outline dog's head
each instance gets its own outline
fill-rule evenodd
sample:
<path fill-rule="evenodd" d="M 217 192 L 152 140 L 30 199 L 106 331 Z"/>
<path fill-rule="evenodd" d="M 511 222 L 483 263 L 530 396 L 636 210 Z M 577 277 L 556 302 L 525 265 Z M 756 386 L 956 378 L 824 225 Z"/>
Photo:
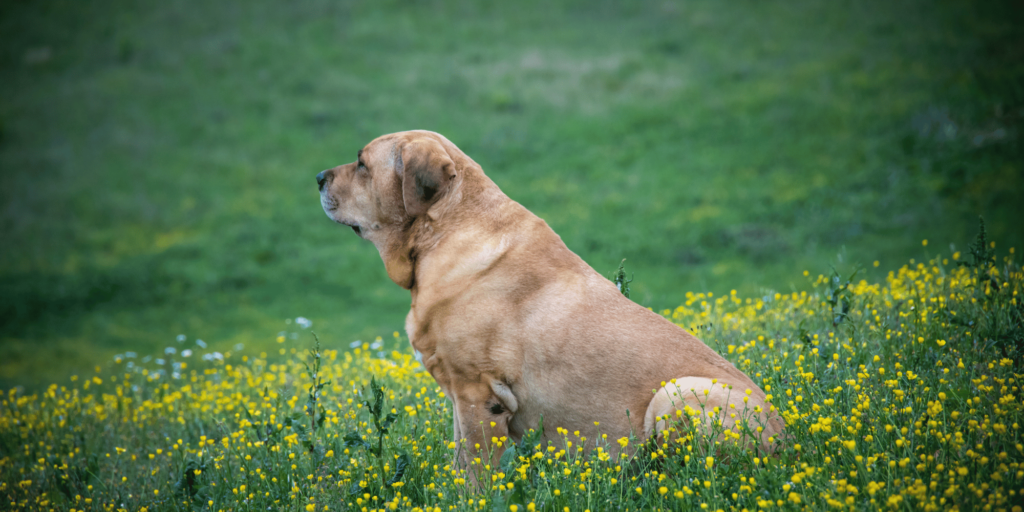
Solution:
<path fill-rule="evenodd" d="M 455 147 L 441 135 L 426 131 L 409 131 L 380 136 L 358 151 L 356 161 L 323 171 L 316 176 L 321 196 L 321 205 L 328 216 L 336 222 L 349 226 L 361 237 L 374 242 L 388 237 L 390 230 L 407 223 L 409 219 L 424 214 L 447 190 L 456 174 L 455 163 L 446 146 Z"/>
<path fill-rule="evenodd" d="M 428 131 L 416 130 L 385 135 L 373 140 L 358 152 L 356 161 L 320 172 L 316 177 L 320 192 L 322 206 L 328 217 L 338 223 L 350 226 L 357 235 L 372 242 L 378 249 L 392 279 L 401 286 L 410 287 L 404 271 L 406 254 L 401 254 L 409 227 L 416 218 L 425 215 L 431 207 L 449 194 L 459 173 L 464 169 L 475 164 L 453 144 L 440 134 Z"/>

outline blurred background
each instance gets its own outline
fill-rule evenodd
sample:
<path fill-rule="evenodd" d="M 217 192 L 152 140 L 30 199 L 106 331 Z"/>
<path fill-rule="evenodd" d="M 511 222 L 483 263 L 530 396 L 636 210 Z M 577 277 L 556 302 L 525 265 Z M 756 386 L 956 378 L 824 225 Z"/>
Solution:
<path fill-rule="evenodd" d="M 1024 11 L 1017 2 L 952 0 L 518 1 L 145 1 L 11 0 L 0 6 L 0 388 L 56 383 L 126 351 L 160 353 L 181 334 L 217 349 L 273 350 L 288 318 L 307 317 L 325 345 L 334 348 L 402 330 L 410 295 L 389 281 L 375 249 L 323 215 L 313 176 L 320 170 L 354 160 L 357 150 L 379 134 L 410 129 L 438 130 L 474 158 L 507 194 L 545 219 L 572 249 L 608 277 L 625 257 L 636 302 L 658 309 L 677 307 L 687 291 L 760 293 L 810 289 L 805 276 L 866 267 L 861 276 L 875 280 L 908 261 L 966 248 L 982 214 L 1000 250 L 1024 247 L 1024 163 L 1020 124 L 1024 114 Z M 305 331 L 292 345 L 304 349 L 314 343 Z"/>

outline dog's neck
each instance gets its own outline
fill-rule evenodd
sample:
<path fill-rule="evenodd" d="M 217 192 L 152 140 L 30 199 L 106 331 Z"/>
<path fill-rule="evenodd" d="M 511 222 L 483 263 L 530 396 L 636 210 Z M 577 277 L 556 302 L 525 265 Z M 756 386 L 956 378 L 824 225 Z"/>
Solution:
<path fill-rule="evenodd" d="M 410 247 L 406 240 L 399 236 L 394 236 L 377 248 L 383 261 L 389 278 L 398 285 L 406 289 L 410 289 L 414 286 L 415 266 L 415 258 L 414 249 Z"/>
<path fill-rule="evenodd" d="M 423 215 L 405 220 L 402 229 L 396 230 L 392 236 L 376 244 L 390 279 L 398 285 L 415 293 L 418 259 L 436 246 L 449 233 L 457 233 L 461 225 L 472 225 L 480 220 L 480 212 L 491 212 L 499 210 L 502 203 L 511 200 L 477 167 L 458 174 L 444 196 L 438 199 Z"/>

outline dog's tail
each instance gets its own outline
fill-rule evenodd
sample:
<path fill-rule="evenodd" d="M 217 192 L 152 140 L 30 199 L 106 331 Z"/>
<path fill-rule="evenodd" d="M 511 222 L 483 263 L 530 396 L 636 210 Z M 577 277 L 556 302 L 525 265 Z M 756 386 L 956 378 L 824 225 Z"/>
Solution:
<path fill-rule="evenodd" d="M 705 436 L 713 436 L 721 444 L 734 443 L 747 447 L 758 447 L 768 453 L 772 453 L 782 440 L 784 424 L 777 411 L 759 388 L 738 388 L 720 380 L 697 377 L 683 377 L 664 384 L 655 394 L 648 406 L 644 422 L 645 437 L 656 436 L 670 438 L 678 438 L 695 425 L 697 432 Z"/>

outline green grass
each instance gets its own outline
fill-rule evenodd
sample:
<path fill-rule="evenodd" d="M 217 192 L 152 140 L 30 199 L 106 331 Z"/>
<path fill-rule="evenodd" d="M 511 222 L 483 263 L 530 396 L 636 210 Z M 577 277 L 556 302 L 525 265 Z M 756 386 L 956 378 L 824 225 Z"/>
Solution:
<path fill-rule="evenodd" d="M 833 275 L 808 278 L 810 291 L 752 297 L 687 293 L 684 303 L 661 314 L 696 333 L 760 385 L 786 423 L 786 441 L 774 440 L 773 456 L 746 449 L 741 428 L 728 437 L 702 436 L 685 422 L 673 423 L 674 437 L 647 444 L 634 437 L 585 439 L 574 425 L 542 424 L 546 433 L 558 433 L 550 444 L 531 431 L 521 440 L 485 438 L 485 450 L 504 444 L 506 456 L 488 462 L 486 453 L 468 468 L 453 467 L 451 402 L 413 357 L 407 341 L 397 335 L 346 350 L 309 351 L 314 337 L 295 325 L 271 354 L 237 350 L 217 358 L 188 339 L 156 360 L 129 353 L 33 394 L 14 389 L 0 395 L 0 503 L 8 510 L 97 511 L 401 510 L 513 512 L 607 510 L 973 510 L 1018 511 L 1024 499 L 1024 403 L 1021 398 L 1024 361 L 1024 274 L 1014 256 L 1001 252 L 1000 264 L 986 245 L 902 267 L 878 282 Z M 473 486 L 466 471 L 477 472 L 484 485 Z"/>
<path fill-rule="evenodd" d="M 6 2 L 0 10 L 0 294 L 0 387 L 44 385 L 125 350 L 156 352 L 181 332 L 224 350 L 240 342 L 256 349 L 269 347 L 287 317 L 307 316 L 323 336 L 341 343 L 401 328 L 409 296 L 389 281 L 374 249 L 324 218 L 312 178 L 318 170 L 353 160 L 356 150 L 378 134 L 420 127 L 443 133 L 477 160 L 507 194 L 547 220 L 573 250 L 608 276 L 625 257 L 636 301 L 659 309 L 683 302 L 683 290 L 760 294 L 762 289 L 806 290 L 793 268 L 824 272 L 830 264 L 906 261 L 924 239 L 941 248 L 971 239 L 977 214 L 984 214 L 996 238 L 1021 248 L 1024 180 L 1020 122 L 1024 115 L 1022 13 L 1012 2 L 923 2 L 525 2 L 484 5 L 472 2 L 258 2 Z"/>

